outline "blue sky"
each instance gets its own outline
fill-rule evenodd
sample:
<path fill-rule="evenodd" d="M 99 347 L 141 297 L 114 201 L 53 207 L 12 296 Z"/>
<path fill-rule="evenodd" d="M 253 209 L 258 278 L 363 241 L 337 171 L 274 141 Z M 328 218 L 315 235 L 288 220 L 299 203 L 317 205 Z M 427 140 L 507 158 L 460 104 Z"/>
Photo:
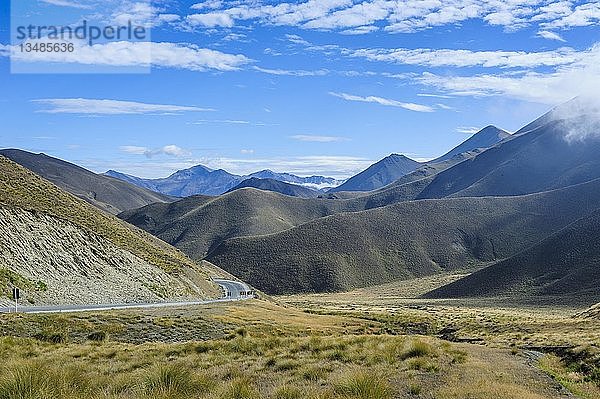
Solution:
<path fill-rule="evenodd" d="M 557 104 L 580 94 L 597 93 L 600 88 L 600 4 L 596 2 L 559 1 L 417 0 L 332 0 L 285 2 L 250 0 L 229 1 L 43 0 L 20 1 L 14 21 L 75 23 L 82 19 L 117 25 L 130 20 L 150 28 L 152 42 L 105 41 L 69 54 L 54 54 L 50 64 L 35 57 L 17 60 L 21 64 L 43 66 L 37 69 L 47 73 L 11 73 L 10 55 L 19 56 L 11 46 L 10 9 L 6 1 L 0 7 L 0 147 L 14 147 L 57 156 L 98 172 L 114 169 L 144 177 L 161 177 L 198 163 L 242 174 L 266 168 L 304 175 L 318 174 L 346 178 L 394 151 L 421 160 L 436 157 L 468 138 L 472 132 L 491 123 L 512 132 Z M 92 65 L 113 73 L 77 73 Z M 150 73 L 136 74 L 136 67 L 147 68 Z"/>

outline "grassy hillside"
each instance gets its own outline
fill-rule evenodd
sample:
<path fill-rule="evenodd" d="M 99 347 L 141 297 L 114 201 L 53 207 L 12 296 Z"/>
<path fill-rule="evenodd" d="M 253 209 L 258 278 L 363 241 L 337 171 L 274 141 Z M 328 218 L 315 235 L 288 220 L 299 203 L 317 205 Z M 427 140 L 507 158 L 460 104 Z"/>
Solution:
<path fill-rule="evenodd" d="M 509 257 L 534 244 L 579 218 L 595 210 L 600 204 L 600 179 L 586 184 L 546 193 L 517 197 L 479 198 L 463 198 L 406 202 L 361 212 L 339 214 L 312 221 L 276 234 L 229 239 L 208 255 L 209 260 L 268 293 L 315 292 L 341 290 L 430 274 L 444 270 L 465 269 L 481 266 L 489 262 Z"/>
<path fill-rule="evenodd" d="M 117 214 L 125 210 L 137 208 L 151 203 L 173 201 L 172 197 L 157 193 L 108 176 L 99 175 L 73 164 L 42 154 L 35 154 L 24 151 L 12 149 L 0 150 L 0 154 L 23 166 L 68 192 L 81 198 L 103 210 L 113 214 Z"/>
<path fill-rule="evenodd" d="M 122 213 L 119 217 L 176 246 L 194 259 L 203 258 L 209 250 L 227 238 L 267 234 L 285 230 L 311 220 L 346 210 L 361 210 L 361 204 L 335 200 L 319 199 L 304 199 L 250 188 L 234 191 L 218 197 L 206 197 L 198 196 L 186 198 L 171 204 L 154 204 L 135 210 Z"/>
<path fill-rule="evenodd" d="M 8 209 L 15 209 L 44 214 L 70 223 L 109 241 L 117 247 L 169 273 L 176 275 L 183 275 L 191 270 L 202 277 L 203 273 L 200 267 L 176 249 L 144 232 L 129 225 L 112 216 L 106 214 L 89 204 L 64 191 L 30 171 L 7 159 L 0 156 L 0 205 Z M 216 294 L 215 288 L 205 276 L 196 281 L 206 294 Z"/>
<path fill-rule="evenodd" d="M 433 177 L 427 178 L 401 185 L 393 185 L 387 189 L 360 196 L 352 196 L 348 199 L 334 198 L 342 193 L 333 193 L 322 198 L 299 198 L 250 188 L 241 190 L 236 190 L 218 197 L 196 196 L 188 197 L 172 203 L 157 203 L 119 214 L 120 218 L 148 232 L 177 247 L 194 259 L 201 259 L 212 249 L 226 239 L 232 238 L 276 233 L 319 218 L 343 212 L 353 212 L 380 207 L 395 203 L 415 199 Z"/>
<path fill-rule="evenodd" d="M 600 210 L 577 221 L 538 244 L 506 260 L 495 264 L 427 294 L 429 298 L 494 296 L 527 297 L 545 295 L 584 296 L 590 301 L 600 301 Z"/>
<path fill-rule="evenodd" d="M 592 134 L 583 140 L 570 140 L 567 135 L 573 132 L 583 132 L 586 128 L 586 119 L 574 118 L 573 119 L 552 121 L 525 134 L 517 135 L 467 161 L 461 163 L 436 175 L 432 182 L 419 194 L 419 198 L 439 198 L 451 196 L 462 196 L 518 195 L 544 191 L 580 183 L 600 177 L 600 159 L 597 155 L 600 151 L 600 140 Z"/>

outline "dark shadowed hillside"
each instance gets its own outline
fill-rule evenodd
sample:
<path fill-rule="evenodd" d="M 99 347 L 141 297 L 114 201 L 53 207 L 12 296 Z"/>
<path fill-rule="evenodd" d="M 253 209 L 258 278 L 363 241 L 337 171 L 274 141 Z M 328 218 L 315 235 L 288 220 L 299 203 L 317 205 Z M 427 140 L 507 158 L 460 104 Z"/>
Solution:
<path fill-rule="evenodd" d="M 156 202 L 167 202 L 173 200 L 173 198 L 106 176 L 99 175 L 73 164 L 42 154 L 35 154 L 20 150 L 12 149 L 0 150 L 0 154 L 23 166 L 67 191 L 112 214 L 117 214 L 125 210 L 133 209 Z"/>
<path fill-rule="evenodd" d="M 600 204 L 600 179 L 589 183 L 551 192 L 519 197 L 475 198 L 411 201 L 361 212 L 339 214 L 316 220 L 282 232 L 265 236 L 234 238 L 226 241 L 209 254 L 208 259 L 225 269 L 246 279 L 256 286 L 270 293 L 311 292 L 342 290 L 453 269 L 469 268 L 514 255 L 597 208 Z"/>
<path fill-rule="evenodd" d="M 600 151 L 600 135 L 587 135 L 588 123 L 587 118 L 579 117 L 571 119 L 552 121 L 524 134 L 517 134 L 511 138 L 469 160 L 461 163 L 436 175 L 435 179 L 420 193 L 419 198 L 438 198 L 454 196 L 519 195 L 564 187 L 600 177 L 600 159 L 597 155 Z"/>
<path fill-rule="evenodd" d="M 593 214 L 575 222 L 536 245 L 508 259 L 481 270 L 453 283 L 430 292 L 425 296 L 431 298 L 496 296 L 531 297 L 543 295 L 564 296 L 584 296 L 591 302 L 600 301 L 600 210 Z"/>
<path fill-rule="evenodd" d="M 506 138 L 510 137 L 509 133 L 494 126 L 488 126 L 473 135 L 468 139 L 447 153 L 427 163 L 435 163 L 449 160 L 458 155 L 478 149 L 483 149 L 490 148 Z"/>
<path fill-rule="evenodd" d="M 403 155 L 393 154 L 372 165 L 368 168 L 360 173 L 352 177 L 343 184 L 330 190 L 330 192 L 351 191 L 371 191 L 385 186 L 393 182 L 399 178 L 412 172 L 418 168 L 421 164 Z"/>
<path fill-rule="evenodd" d="M 267 191 L 277 192 L 285 195 L 303 198 L 315 198 L 321 194 L 319 191 L 293 184 L 267 178 L 259 178 L 253 177 L 245 180 L 229 191 L 229 192 L 244 188 L 254 188 Z"/>

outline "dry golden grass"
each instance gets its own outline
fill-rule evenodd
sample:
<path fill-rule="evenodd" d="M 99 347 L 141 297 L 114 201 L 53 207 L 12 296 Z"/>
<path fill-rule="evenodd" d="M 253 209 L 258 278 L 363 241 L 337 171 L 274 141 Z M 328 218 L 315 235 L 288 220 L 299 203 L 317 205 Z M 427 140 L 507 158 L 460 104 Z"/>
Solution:
<path fill-rule="evenodd" d="M 64 336 L 60 343 L 50 343 L 31 338 L 0 338 L 0 399 L 33 398 L 202 398 L 213 399 L 246 398 L 374 399 L 401 398 L 490 398 L 490 393 L 502 398 L 557 398 L 561 395 L 550 379 L 509 351 L 468 344 L 449 343 L 434 337 L 385 334 L 385 323 L 343 316 L 309 314 L 297 309 L 281 307 L 269 302 L 251 301 L 241 303 L 213 305 L 207 308 L 183 308 L 170 314 L 164 310 L 151 310 L 145 319 L 136 311 L 123 311 L 104 314 L 65 314 L 54 320 L 62 325 Z M 76 325 L 80 335 L 84 324 L 89 331 L 96 330 L 109 320 L 135 329 L 151 341 L 164 336 L 160 332 L 176 329 L 184 314 L 189 318 L 184 325 L 191 326 L 192 320 L 222 326 L 222 338 L 176 343 L 150 342 L 139 344 L 112 341 L 108 338 L 74 342 L 69 326 Z M 32 325 L 42 315 L 26 315 L 19 318 L 21 326 Z M 144 322 L 153 319 L 157 324 Z M 40 394 L 31 395 L 32 390 Z"/>
<path fill-rule="evenodd" d="M 571 302 L 557 302 L 555 298 L 536 298 L 526 303 L 512 303 L 505 298 L 474 299 L 468 300 L 422 300 L 414 297 L 458 276 L 447 275 L 390 284 L 343 293 L 279 297 L 285 303 L 304 308 L 313 313 L 335 315 L 361 319 L 378 324 L 379 329 L 396 334 L 419 333 L 438 336 L 456 342 L 473 342 L 491 347 L 510 350 L 515 354 L 523 354 L 533 358 L 532 365 L 539 367 L 570 390 L 585 398 L 600 398 L 600 317 L 590 317 L 591 311 L 583 312 L 582 306 Z M 460 377 L 472 388 L 485 393 L 484 397 L 506 397 L 507 388 L 501 380 L 485 389 L 491 377 L 482 371 L 482 378 L 475 375 Z M 451 386 L 440 392 L 440 397 L 462 397 Z M 510 388 L 517 397 L 529 398 L 524 392 L 518 393 L 522 386 Z M 474 369 L 486 370 L 489 368 L 479 366 Z"/>

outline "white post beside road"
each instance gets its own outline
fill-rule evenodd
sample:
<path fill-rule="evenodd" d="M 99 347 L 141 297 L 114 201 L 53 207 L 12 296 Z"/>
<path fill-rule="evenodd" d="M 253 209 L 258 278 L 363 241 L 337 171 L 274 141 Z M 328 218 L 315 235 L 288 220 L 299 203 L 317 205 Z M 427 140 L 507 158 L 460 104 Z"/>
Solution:
<path fill-rule="evenodd" d="M 20 292 L 19 288 L 15 287 L 13 287 L 13 298 L 15 302 L 15 313 L 18 313 L 18 300 L 20 296 Z"/>

